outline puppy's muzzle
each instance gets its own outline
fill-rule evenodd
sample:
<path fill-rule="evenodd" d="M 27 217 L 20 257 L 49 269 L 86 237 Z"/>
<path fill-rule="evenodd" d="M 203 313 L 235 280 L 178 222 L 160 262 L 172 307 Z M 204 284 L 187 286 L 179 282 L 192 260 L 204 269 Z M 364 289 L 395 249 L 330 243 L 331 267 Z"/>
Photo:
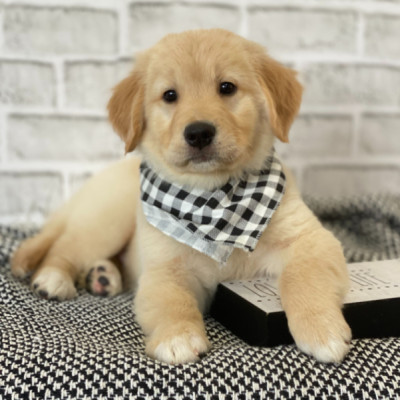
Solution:
<path fill-rule="evenodd" d="M 210 145 L 215 137 L 216 131 L 215 126 L 207 122 L 195 122 L 186 126 L 184 133 L 184 138 L 188 145 L 194 148 L 201 150 L 205 147 Z"/>

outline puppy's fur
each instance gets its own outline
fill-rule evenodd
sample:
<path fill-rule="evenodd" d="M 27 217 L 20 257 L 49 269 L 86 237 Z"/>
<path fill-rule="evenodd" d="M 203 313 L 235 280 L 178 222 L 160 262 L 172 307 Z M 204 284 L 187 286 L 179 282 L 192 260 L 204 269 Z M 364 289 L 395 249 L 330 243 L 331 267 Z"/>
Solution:
<path fill-rule="evenodd" d="M 279 276 L 282 302 L 288 318 L 290 330 L 299 348 L 323 362 L 339 362 L 348 351 L 351 332 L 341 313 L 342 300 L 348 286 L 347 269 L 340 244 L 319 222 L 303 202 L 288 170 L 286 194 L 253 253 L 248 254 L 237 248 L 223 268 L 210 258 L 168 237 L 147 223 L 139 199 L 138 159 L 131 158 L 121 161 L 93 178 L 66 205 L 53 215 L 39 234 L 23 243 L 13 258 L 12 271 L 18 278 L 34 271 L 31 288 L 44 297 L 67 299 L 76 296 L 75 283 L 84 281 L 94 293 L 113 295 L 122 289 L 117 265 L 110 259 L 124 249 L 123 270 L 124 283 L 138 286 L 134 304 L 136 316 L 147 337 L 146 351 L 151 356 L 170 363 L 192 362 L 210 347 L 205 331 L 202 317 L 219 282 L 226 279 L 245 279 L 272 274 Z M 145 159 L 150 160 L 154 169 L 171 181 L 209 190 L 223 184 L 232 176 L 239 177 L 247 170 L 260 169 L 273 144 L 274 136 L 287 143 L 289 129 L 300 105 L 302 88 L 295 78 L 294 72 L 270 58 L 260 46 L 223 30 L 204 30 L 169 35 L 139 57 L 132 73 L 116 87 L 108 106 L 110 119 L 116 131 L 125 142 L 127 153 L 137 147 Z M 216 127 L 216 136 L 211 144 L 200 150 L 189 146 L 183 135 L 186 126 L 197 121 L 206 121 Z M 238 90 L 229 96 L 218 93 L 221 82 L 233 82 Z M 163 100 L 163 93 L 172 88 L 178 93 L 177 101 L 169 103 Z"/>

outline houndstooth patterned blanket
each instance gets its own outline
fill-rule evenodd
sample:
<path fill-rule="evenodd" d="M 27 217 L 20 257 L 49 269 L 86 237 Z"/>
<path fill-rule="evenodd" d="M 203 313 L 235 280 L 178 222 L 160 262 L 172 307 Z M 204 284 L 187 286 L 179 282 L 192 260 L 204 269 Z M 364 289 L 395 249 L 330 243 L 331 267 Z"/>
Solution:
<path fill-rule="evenodd" d="M 171 366 L 152 360 L 145 355 L 142 332 L 133 319 L 132 304 L 132 293 L 126 293 L 113 298 L 94 297 L 83 290 L 75 300 L 59 303 L 36 298 L 30 291 L 26 282 L 18 282 L 10 276 L 9 258 L 18 243 L 30 233 L 8 227 L 0 227 L 0 399 L 205 399 L 209 400 L 230 399 L 400 399 L 400 338 L 353 340 L 351 350 L 342 365 L 321 364 L 301 353 L 292 345 L 264 348 L 251 347 L 240 340 L 211 318 L 206 318 L 206 325 L 212 348 L 200 362 L 185 365 Z M 309 204 L 327 227 L 333 230 L 342 241 L 349 261 L 356 261 L 400 257 L 400 197 L 379 196 L 365 199 L 323 202 L 309 199 Z"/>

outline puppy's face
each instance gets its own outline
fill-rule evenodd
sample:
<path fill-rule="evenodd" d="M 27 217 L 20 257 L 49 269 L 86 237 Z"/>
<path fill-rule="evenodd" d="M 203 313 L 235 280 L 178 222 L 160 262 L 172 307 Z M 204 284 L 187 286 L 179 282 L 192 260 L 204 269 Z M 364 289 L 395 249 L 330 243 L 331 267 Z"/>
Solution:
<path fill-rule="evenodd" d="M 126 150 L 130 151 L 138 145 L 152 166 L 177 181 L 210 188 L 221 183 L 231 176 L 239 176 L 246 170 L 260 168 L 271 148 L 274 135 L 286 142 L 288 130 L 300 104 L 301 88 L 295 79 L 293 72 L 267 57 L 261 47 L 226 31 L 218 30 L 203 30 L 167 36 L 139 58 L 132 74 L 117 86 L 109 104 L 110 118 L 116 130 L 126 142 Z"/>

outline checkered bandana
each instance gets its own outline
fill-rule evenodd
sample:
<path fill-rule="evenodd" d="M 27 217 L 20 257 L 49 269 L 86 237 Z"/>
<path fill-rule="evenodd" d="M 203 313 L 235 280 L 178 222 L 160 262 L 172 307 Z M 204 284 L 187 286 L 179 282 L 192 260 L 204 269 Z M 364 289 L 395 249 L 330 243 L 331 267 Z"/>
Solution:
<path fill-rule="evenodd" d="M 235 247 L 250 252 L 254 250 L 262 233 L 266 228 L 283 195 L 285 188 L 285 177 L 279 160 L 274 151 L 267 159 L 264 168 L 260 171 L 249 173 L 242 179 L 231 179 L 221 187 L 211 191 L 206 191 L 179 185 L 165 181 L 144 162 L 140 165 L 141 179 L 141 198 L 144 213 L 149 223 L 167 235 L 209 256 L 224 265 Z"/>

